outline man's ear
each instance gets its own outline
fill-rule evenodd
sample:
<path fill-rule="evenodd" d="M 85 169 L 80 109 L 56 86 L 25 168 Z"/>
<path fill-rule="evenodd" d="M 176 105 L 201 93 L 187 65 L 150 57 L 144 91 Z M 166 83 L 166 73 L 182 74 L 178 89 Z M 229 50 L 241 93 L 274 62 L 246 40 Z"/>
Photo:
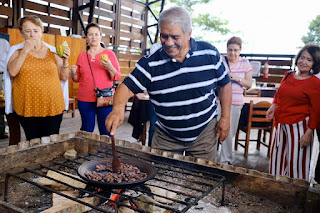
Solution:
<path fill-rule="evenodd" d="M 192 29 L 188 34 L 189 41 L 191 39 L 192 31 Z"/>

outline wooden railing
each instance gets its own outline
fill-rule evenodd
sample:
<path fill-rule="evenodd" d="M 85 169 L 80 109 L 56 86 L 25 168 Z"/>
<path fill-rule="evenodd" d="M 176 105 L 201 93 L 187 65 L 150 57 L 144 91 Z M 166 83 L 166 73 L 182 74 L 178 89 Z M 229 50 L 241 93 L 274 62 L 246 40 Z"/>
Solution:
<path fill-rule="evenodd" d="M 138 1 L 132 0 L 43 0 L 37 3 L 29 0 L 0 0 L 0 28 L 17 28 L 19 18 L 24 16 L 33 14 L 39 16 L 45 24 L 45 33 L 53 35 L 60 35 L 65 31 L 67 36 L 73 34 L 84 36 L 83 29 L 91 18 L 91 21 L 99 24 L 102 30 L 103 37 L 102 40 L 108 48 L 114 51 L 121 65 L 122 76 L 122 80 L 133 70 L 137 61 L 144 55 L 147 43 L 147 35 L 146 31 L 147 25 L 147 15 L 148 9 L 146 5 Z M 19 41 L 23 41 L 22 37 Z M 14 42 L 18 41 L 14 38 Z"/>
<path fill-rule="evenodd" d="M 241 57 L 245 57 L 246 58 L 250 61 L 261 61 L 260 77 L 253 77 L 255 78 L 257 83 L 265 83 L 276 84 L 280 83 L 284 75 L 284 73 L 290 70 L 293 70 L 294 68 L 295 55 L 275 54 L 240 54 Z M 268 78 L 265 78 L 263 74 L 264 68 L 265 70 L 265 65 L 268 60 L 268 67 L 269 69 Z M 226 55 L 226 53 L 221 53 L 222 55 Z"/>
<path fill-rule="evenodd" d="M 71 54 L 68 61 L 70 65 L 76 64 L 78 56 L 80 53 L 86 50 L 86 41 L 85 39 L 81 39 L 62 36 L 58 35 L 50 34 L 43 33 L 42 40 L 47 43 L 54 46 L 60 45 L 65 41 L 67 41 L 69 46 L 71 50 Z M 0 32 L 6 33 L 10 35 L 10 46 L 15 45 L 24 42 L 24 39 L 21 34 L 19 30 L 15 29 L 5 28 L 1 28 Z M 78 83 L 74 83 L 70 77 L 69 82 L 69 97 L 74 98 L 76 98 L 77 95 Z"/>
<path fill-rule="evenodd" d="M 291 55 L 269 54 L 241 54 L 241 56 L 245 57 L 250 61 L 260 61 L 262 65 L 261 68 L 260 73 L 261 73 L 260 77 L 255 77 L 256 81 L 257 82 L 276 83 L 280 83 L 284 75 L 284 73 L 294 68 L 294 61 L 295 55 Z M 268 62 L 269 66 L 268 64 L 269 69 L 268 78 L 265 78 L 263 74 L 265 67 L 266 62 Z"/>

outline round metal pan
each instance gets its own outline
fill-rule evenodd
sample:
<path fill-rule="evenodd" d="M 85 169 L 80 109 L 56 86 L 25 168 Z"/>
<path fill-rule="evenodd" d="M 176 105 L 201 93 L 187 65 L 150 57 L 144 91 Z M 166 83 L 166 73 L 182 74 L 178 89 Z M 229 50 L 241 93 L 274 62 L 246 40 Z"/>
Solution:
<path fill-rule="evenodd" d="M 110 166 L 112 162 L 112 158 L 104 158 L 106 159 L 98 160 L 88 161 L 82 164 L 78 169 L 78 175 L 82 178 L 88 182 L 97 186 L 97 187 L 110 188 L 129 188 L 145 182 L 153 178 L 156 174 L 156 168 L 150 164 L 144 162 L 136 159 L 131 159 L 121 158 L 121 163 L 128 164 L 136 167 L 140 169 L 140 171 L 146 173 L 148 177 L 142 180 L 131 182 L 115 183 L 111 183 L 99 181 L 96 181 L 88 179 L 84 174 L 88 172 L 91 173 L 96 170 L 96 165 L 101 164 L 110 164 Z M 110 171 L 104 171 L 100 173 L 107 173 Z"/>

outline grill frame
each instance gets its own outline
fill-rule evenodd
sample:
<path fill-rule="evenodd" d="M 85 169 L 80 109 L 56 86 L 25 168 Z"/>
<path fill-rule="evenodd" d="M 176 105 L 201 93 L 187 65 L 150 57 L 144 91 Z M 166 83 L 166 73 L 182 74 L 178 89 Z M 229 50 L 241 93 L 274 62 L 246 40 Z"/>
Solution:
<path fill-rule="evenodd" d="M 254 170 L 226 165 L 221 165 L 216 162 L 208 161 L 187 156 L 176 155 L 172 153 L 158 150 L 121 140 L 116 140 L 116 145 L 122 149 L 129 150 L 134 154 L 138 152 L 143 155 L 150 154 L 155 158 L 161 156 L 168 160 L 177 160 L 180 162 L 188 162 L 190 166 L 202 171 L 211 172 L 215 172 L 222 175 L 226 178 L 228 186 L 238 187 L 241 191 L 271 200 L 276 203 L 282 205 L 288 205 L 295 206 L 299 203 L 304 205 L 306 210 L 311 209 L 315 206 L 320 208 L 319 203 L 313 200 L 320 200 L 320 191 L 309 187 L 309 183 L 305 180 L 288 178 L 283 176 L 274 176 Z M 0 179 L 3 180 L 8 172 L 16 173 L 23 170 L 26 167 L 34 167 L 47 162 L 51 161 L 56 158 L 63 155 L 63 153 L 71 149 L 75 149 L 80 155 L 85 155 L 89 152 L 95 152 L 106 148 L 111 142 L 108 137 L 80 131 L 75 133 L 56 135 L 50 135 L 50 144 L 42 144 L 41 139 L 34 139 L 31 141 L 20 142 L 19 145 L 15 145 L 0 149 Z M 5 210 L 9 209 L 17 212 L 16 207 L 0 200 L 0 210 Z M 310 202 L 309 196 L 311 196 L 312 203 L 306 202 L 307 196 Z"/>
<path fill-rule="evenodd" d="M 165 189 L 186 197 L 184 200 L 188 200 L 188 202 L 179 200 L 174 200 L 175 203 L 179 203 L 179 207 L 175 208 L 169 205 L 157 204 L 153 204 L 153 205 L 175 212 L 186 212 L 192 207 L 197 205 L 198 201 L 210 193 L 211 191 L 220 186 L 223 188 L 220 202 L 222 206 L 224 203 L 224 192 L 226 179 L 221 175 L 196 169 L 187 162 L 183 162 L 180 160 L 172 159 L 168 159 L 160 156 L 156 156 L 150 153 L 132 153 L 132 150 L 121 147 L 118 147 L 117 150 L 119 158 L 129 158 L 136 159 L 154 165 L 158 171 L 159 175 L 166 176 L 181 180 L 178 182 L 185 182 L 191 185 L 175 183 L 159 178 L 158 174 L 150 181 L 155 180 L 169 185 L 173 184 L 177 187 L 182 187 L 182 191 L 172 190 L 155 184 L 148 181 L 144 184 Z M 102 212 L 108 212 L 97 206 L 92 205 L 75 198 L 69 196 L 49 187 L 40 185 L 37 183 L 22 177 L 27 173 L 31 173 L 37 176 L 48 178 L 48 179 L 80 191 L 82 194 L 86 193 L 92 196 L 96 196 L 103 200 L 115 203 L 116 207 L 124 206 L 139 212 L 148 212 L 143 209 L 137 209 L 127 205 L 124 205 L 116 201 L 109 200 L 109 197 L 99 195 L 98 193 L 74 187 L 68 184 L 47 176 L 39 172 L 39 171 L 44 169 L 51 170 L 60 174 L 78 181 L 81 180 L 65 174 L 54 168 L 56 166 L 68 168 L 76 173 L 83 160 L 97 160 L 106 158 L 111 156 L 111 146 L 108 144 L 105 150 L 99 151 L 95 153 L 89 153 L 85 156 L 79 155 L 76 160 L 56 161 L 49 165 L 40 164 L 39 166 L 32 168 L 24 168 L 23 171 L 16 173 L 8 173 L 5 180 L 4 202 L 9 202 L 9 179 L 12 177 L 23 181 L 38 187 L 47 192 L 55 193 L 59 195 Z M 103 189 L 111 191 L 109 193 L 118 194 L 131 200 L 134 198 L 121 192 L 119 193 L 115 190 L 107 188 Z M 183 193 L 184 189 L 200 194 L 199 196 Z M 199 179 L 199 182 L 195 181 L 191 181 L 186 178 L 182 178 L 185 176 L 193 176 L 194 179 Z M 197 184 L 205 186 L 207 189 L 202 190 L 193 186 Z M 77 167 L 69 166 L 71 164 L 77 164 Z M 161 197 L 161 195 L 155 194 L 151 195 Z M 171 177 L 165 173 L 172 173 Z M 207 183 L 211 181 L 215 182 L 213 184 Z M 202 176 L 198 174 L 202 172 Z M 80 181 L 89 184 L 85 181 Z M 181 206 L 185 206 L 182 209 Z"/>

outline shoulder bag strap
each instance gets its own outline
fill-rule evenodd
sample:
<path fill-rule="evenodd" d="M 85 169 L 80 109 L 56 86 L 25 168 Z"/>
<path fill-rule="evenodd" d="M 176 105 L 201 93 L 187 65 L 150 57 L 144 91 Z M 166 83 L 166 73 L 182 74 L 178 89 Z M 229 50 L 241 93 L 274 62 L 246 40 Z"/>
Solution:
<path fill-rule="evenodd" d="M 294 71 L 290 71 L 286 76 L 282 82 L 284 82 L 293 72 Z"/>
<path fill-rule="evenodd" d="M 93 78 L 95 89 L 95 91 L 97 87 L 95 81 L 94 76 L 91 65 L 89 59 L 88 55 L 88 51 L 86 51 L 87 58 L 91 73 Z"/>
<path fill-rule="evenodd" d="M 228 66 L 230 73 L 231 71 L 231 70 L 228 60 L 227 56 L 223 56 L 225 57 L 225 60 Z"/>

